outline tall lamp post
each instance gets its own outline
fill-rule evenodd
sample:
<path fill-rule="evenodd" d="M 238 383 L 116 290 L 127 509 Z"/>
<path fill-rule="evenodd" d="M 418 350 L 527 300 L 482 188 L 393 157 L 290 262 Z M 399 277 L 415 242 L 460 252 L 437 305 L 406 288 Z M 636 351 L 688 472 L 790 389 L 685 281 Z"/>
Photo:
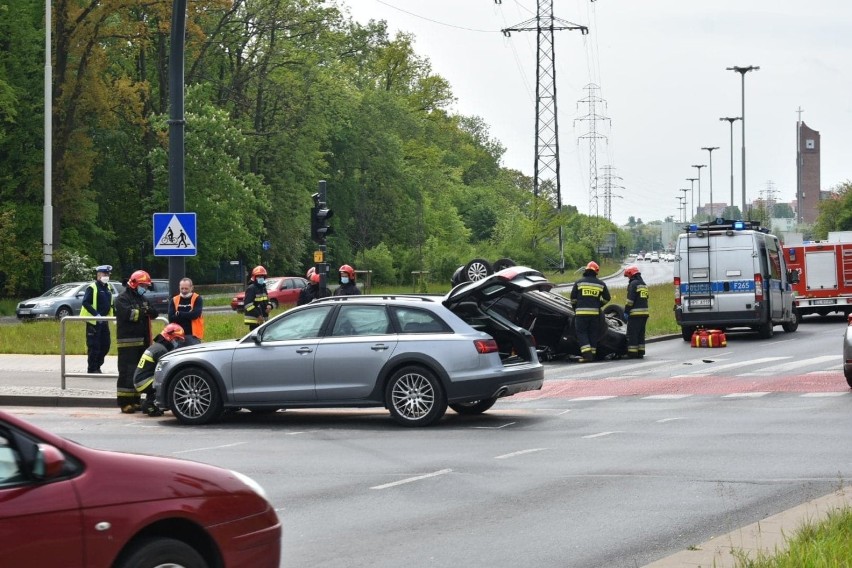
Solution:
<path fill-rule="evenodd" d="M 722 117 L 719 121 L 728 121 L 730 126 L 730 203 L 730 213 L 733 219 L 734 197 L 734 176 L 733 172 L 734 166 L 733 129 L 733 123 L 742 119 L 739 117 Z"/>
<path fill-rule="evenodd" d="M 168 166 L 169 212 L 182 214 L 185 210 L 185 165 L 184 152 L 185 130 L 184 101 L 184 55 L 186 24 L 187 0 L 174 0 L 171 24 L 169 69 L 169 143 Z M 169 296 L 177 295 L 179 288 L 179 280 L 185 276 L 185 256 L 169 256 Z"/>
<path fill-rule="evenodd" d="M 701 206 L 701 168 L 705 167 L 707 166 L 703 164 L 691 165 L 698 170 L 698 177 L 696 178 L 698 182 L 698 203 L 696 207 L 696 217 L 700 216 L 699 215 L 699 211 Z"/>
<path fill-rule="evenodd" d="M 694 185 L 694 182 L 699 180 L 697 179 L 699 178 L 686 178 L 686 180 L 691 182 L 691 188 L 692 194 L 691 192 L 692 214 L 692 218 L 694 218 L 696 214 L 695 209 Z"/>
<path fill-rule="evenodd" d="M 707 150 L 709 154 L 709 174 L 710 208 L 710 212 L 711 220 L 716 218 L 713 197 L 712 164 L 712 151 L 719 149 L 719 147 L 702 147 L 703 150 Z"/>
<path fill-rule="evenodd" d="M 687 192 L 691 192 L 691 189 L 687 188 L 681 188 L 680 190 L 684 195 L 680 198 L 684 199 L 684 206 L 685 206 L 684 210 L 684 223 L 689 222 L 686 218 L 686 208 L 685 204 L 686 202 L 687 197 L 686 196 Z"/>
<path fill-rule="evenodd" d="M 742 133 L 742 151 L 741 155 L 742 161 L 742 215 L 746 216 L 746 157 L 745 134 L 745 111 L 744 82 L 745 74 L 751 71 L 759 70 L 760 66 L 750 66 L 746 67 L 736 66 L 726 68 L 726 70 L 730 70 L 741 74 L 741 107 Z"/>
<path fill-rule="evenodd" d="M 686 203 L 685 205 L 686 200 L 686 196 L 676 196 L 676 198 L 680 203 L 680 204 L 678 208 L 681 212 L 681 218 L 683 219 L 685 217 Z M 685 219 L 681 222 L 686 222 Z"/>

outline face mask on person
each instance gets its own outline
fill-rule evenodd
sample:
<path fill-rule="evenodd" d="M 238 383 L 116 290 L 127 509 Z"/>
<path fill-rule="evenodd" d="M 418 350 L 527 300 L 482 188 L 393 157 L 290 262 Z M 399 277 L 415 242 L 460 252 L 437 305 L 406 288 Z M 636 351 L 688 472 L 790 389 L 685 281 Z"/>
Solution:
<path fill-rule="evenodd" d="M 172 347 L 175 349 L 181 346 L 182 344 L 182 342 L 178 340 L 172 340 L 171 343 Z"/>
<path fill-rule="evenodd" d="M 265 283 L 265 278 L 261 278 L 263 277 L 257 279 L 257 283 L 260 285 L 264 285 Z"/>
<path fill-rule="evenodd" d="M 346 276 L 341 276 L 340 278 L 340 282 L 341 284 L 345 284 L 349 283 L 350 279 Z"/>
<path fill-rule="evenodd" d="M 144 296 L 147 292 L 148 291 L 147 288 L 141 286 L 137 288 L 138 293 L 140 296 Z"/>
<path fill-rule="evenodd" d="M 104 276 L 99 279 L 101 283 L 106 284 L 109 282 L 109 276 Z"/>
<path fill-rule="evenodd" d="M 180 295 L 183 298 L 187 299 L 191 297 L 192 296 L 192 292 L 181 292 Z"/>

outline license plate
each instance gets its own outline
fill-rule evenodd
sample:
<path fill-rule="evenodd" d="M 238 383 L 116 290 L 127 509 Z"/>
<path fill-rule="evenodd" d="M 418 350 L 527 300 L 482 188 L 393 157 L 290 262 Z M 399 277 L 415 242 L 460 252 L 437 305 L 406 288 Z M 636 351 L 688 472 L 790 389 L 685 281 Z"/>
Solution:
<path fill-rule="evenodd" d="M 817 299 L 810 302 L 814 305 L 831 305 L 835 303 L 835 301 L 831 299 Z"/>
<path fill-rule="evenodd" d="M 27 315 L 31 314 L 31 310 L 29 309 L 22 309 L 18 310 L 18 312 L 19 315 Z"/>
<path fill-rule="evenodd" d="M 711 298 L 706 298 L 704 299 L 695 299 L 689 300 L 689 307 L 711 307 Z"/>

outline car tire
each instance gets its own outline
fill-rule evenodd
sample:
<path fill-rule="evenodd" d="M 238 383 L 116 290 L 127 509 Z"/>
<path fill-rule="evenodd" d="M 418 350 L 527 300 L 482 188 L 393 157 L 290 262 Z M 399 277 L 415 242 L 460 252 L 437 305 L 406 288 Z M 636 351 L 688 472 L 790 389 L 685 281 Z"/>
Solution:
<path fill-rule="evenodd" d="M 783 330 L 787 333 L 795 332 L 798 328 L 799 322 L 799 317 L 797 313 L 792 321 L 783 323 L 782 326 Z"/>
<path fill-rule="evenodd" d="M 473 282 L 481 280 L 494 273 L 492 266 L 487 260 L 476 258 L 468 262 L 464 267 L 463 274 L 467 281 Z"/>
<path fill-rule="evenodd" d="M 481 414 L 487 411 L 496 403 L 497 399 L 496 397 L 494 398 L 484 399 L 476 401 L 470 402 L 455 403 L 449 404 L 449 407 L 458 414 L 463 415 L 476 415 Z"/>
<path fill-rule="evenodd" d="M 169 383 L 167 396 L 168 406 L 179 422 L 189 425 L 202 425 L 216 421 L 221 415 L 223 411 L 223 405 L 219 388 L 215 381 L 206 371 L 192 367 L 179 370 Z"/>
<path fill-rule="evenodd" d="M 626 323 L 625 313 L 624 309 L 621 305 L 615 304 L 611 304 L 604 307 L 603 311 L 604 315 L 608 316 L 610 315 L 614 316 L 619 320 L 624 323 Z"/>
<path fill-rule="evenodd" d="M 759 325 L 756 329 L 761 339 L 771 339 L 774 335 L 774 324 L 770 321 L 763 324 Z"/>
<path fill-rule="evenodd" d="M 270 299 L 269 302 L 271 305 L 273 310 L 277 309 L 279 306 L 279 305 L 278 301 L 274 299 Z"/>
<path fill-rule="evenodd" d="M 130 546 L 121 556 L 116 564 L 116 568 L 150 568 L 156 566 L 180 566 L 184 568 L 206 568 L 208 564 L 199 552 L 184 542 L 175 539 L 163 537 L 143 538 Z"/>
<path fill-rule="evenodd" d="M 68 306 L 61 306 L 56 312 L 56 319 L 60 320 L 65 317 L 73 316 L 73 310 Z"/>
<path fill-rule="evenodd" d="M 682 332 L 682 337 L 684 341 L 691 342 L 692 338 L 695 328 L 687 326 L 682 326 L 681 330 Z"/>
<path fill-rule="evenodd" d="M 852 372 L 848 373 L 844 373 L 845 375 L 845 377 L 850 388 L 852 388 Z"/>
<path fill-rule="evenodd" d="M 516 266 L 516 263 L 512 259 L 508 258 L 501 258 L 494 262 L 493 267 L 494 272 L 498 272 L 506 268 Z"/>
<path fill-rule="evenodd" d="M 440 382 L 432 372 L 421 366 L 405 366 L 394 372 L 387 384 L 385 390 L 385 403 L 392 417 L 398 424 L 408 427 L 418 427 L 427 426 L 437 421 L 445 414 L 447 406 L 446 396 Z"/>

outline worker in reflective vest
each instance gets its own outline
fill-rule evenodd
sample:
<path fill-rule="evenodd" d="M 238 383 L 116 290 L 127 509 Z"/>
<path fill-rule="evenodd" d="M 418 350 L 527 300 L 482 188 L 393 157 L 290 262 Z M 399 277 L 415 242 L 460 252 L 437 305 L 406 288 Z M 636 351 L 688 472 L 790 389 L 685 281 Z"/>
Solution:
<path fill-rule="evenodd" d="M 96 268 L 96 280 L 85 290 L 80 316 L 114 316 L 112 288 L 109 283 L 112 266 L 108 265 L 101 265 Z M 87 373 L 102 374 L 101 368 L 110 349 L 111 341 L 108 321 L 86 321 Z"/>
<path fill-rule="evenodd" d="M 173 297 L 168 308 L 168 319 L 170 323 L 178 323 L 183 329 L 186 336 L 191 335 L 202 341 L 204 334 L 203 300 L 200 295 L 194 292 L 194 287 L 191 279 L 187 278 L 182 278 L 179 284 L 179 294 Z"/>
<path fill-rule="evenodd" d="M 598 278 L 599 266 L 596 262 L 592 261 L 587 264 L 582 278 L 576 281 L 570 295 L 570 300 L 575 312 L 574 320 L 577 339 L 580 348 L 581 362 L 593 361 L 596 356 L 596 345 L 602 334 L 601 308 L 610 301 L 611 297 L 606 284 Z"/>

